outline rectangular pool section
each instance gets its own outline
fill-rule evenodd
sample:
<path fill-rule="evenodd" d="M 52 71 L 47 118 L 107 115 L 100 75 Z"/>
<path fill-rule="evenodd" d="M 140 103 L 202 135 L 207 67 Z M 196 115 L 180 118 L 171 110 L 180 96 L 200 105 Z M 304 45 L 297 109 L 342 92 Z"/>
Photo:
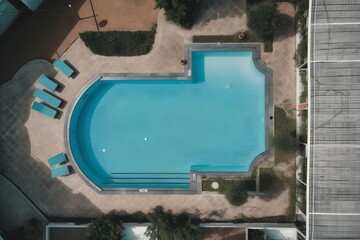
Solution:
<path fill-rule="evenodd" d="M 191 80 L 157 79 L 124 79 L 114 80 L 102 79 L 97 81 L 86 90 L 76 103 L 70 119 L 69 140 L 72 153 L 77 166 L 90 181 L 100 188 L 188 188 L 190 184 L 190 172 L 248 172 L 253 161 L 266 151 L 266 132 L 265 75 L 259 71 L 254 63 L 251 51 L 193 51 L 192 56 L 192 76 Z"/>

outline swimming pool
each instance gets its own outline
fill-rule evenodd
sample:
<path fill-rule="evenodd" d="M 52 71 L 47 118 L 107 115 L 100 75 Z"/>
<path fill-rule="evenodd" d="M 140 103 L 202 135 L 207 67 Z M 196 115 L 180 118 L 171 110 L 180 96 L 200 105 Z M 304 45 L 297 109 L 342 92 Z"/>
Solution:
<path fill-rule="evenodd" d="M 248 172 L 251 164 L 256 158 L 267 150 L 266 137 L 266 93 L 265 75 L 259 71 L 253 60 L 252 51 L 192 51 L 192 78 L 123 78 L 116 80 L 103 78 L 94 82 L 78 99 L 72 111 L 69 126 L 69 143 L 72 155 L 78 168 L 92 183 L 101 188 L 190 188 L 190 171 L 223 173 Z"/>

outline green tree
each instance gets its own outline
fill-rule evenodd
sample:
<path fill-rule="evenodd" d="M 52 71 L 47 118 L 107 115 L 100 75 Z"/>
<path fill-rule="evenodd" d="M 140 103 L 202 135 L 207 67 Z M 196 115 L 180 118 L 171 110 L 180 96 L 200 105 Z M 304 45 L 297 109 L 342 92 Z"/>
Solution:
<path fill-rule="evenodd" d="M 265 234 L 264 230 L 258 229 L 249 229 L 248 232 L 248 239 L 251 240 L 265 240 Z"/>
<path fill-rule="evenodd" d="M 163 8 L 165 11 L 165 15 L 167 19 L 176 23 L 185 28 L 189 29 L 193 26 L 195 18 L 197 15 L 199 11 L 200 5 L 200 0 L 156 0 L 156 8 Z"/>
<path fill-rule="evenodd" d="M 247 201 L 247 192 L 246 187 L 244 183 L 240 181 L 235 181 L 227 183 L 226 188 L 224 193 L 225 197 L 232 205 L 239 206 L 243 204 Z"/>
<path fill-rule="evenodd" d="M 199 239 L 199 226 L 195 219 L 191 218 L 186 214 L 174 215 L 167 213 L 165 213 L 163 207 L 157 206 L 152 212 L 148 214 L 149 220 L 151 224 L 147 229 L 145 234 L 152 240 L 166 240 L 170 239 L 179 240 L 194 240 Z"/>
<path fill-rule="evenodd" d="M 120 240 L 123 229 L 121 220 L 116 216 L 113 214 L 106 214 L 108 215 L 103 215 L 92 221 L 88 228 L 86 228 L 83 235 L 84 239 L 85 240 Z"/>
<path fill-rule="evenodd" d="M 260 3 L 262 4 L 257 4 L 249 8 L 248 7 L 247 16 L 247 24 L 250 30 L 251 30 L 260 37 L 264 39 L 265 40 L 271 40 L 273 39 L 273 35 L 276 27 L 278 17 L 278 13 L 276 4 Z"/>

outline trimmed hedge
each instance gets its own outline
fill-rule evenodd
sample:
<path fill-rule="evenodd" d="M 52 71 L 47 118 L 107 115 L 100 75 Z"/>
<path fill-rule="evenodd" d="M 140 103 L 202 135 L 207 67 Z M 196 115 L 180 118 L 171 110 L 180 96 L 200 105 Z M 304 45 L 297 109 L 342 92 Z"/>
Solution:
<path fill-rule="evenodd" d="M 288 218 L 287 216 L 283 215 L 276 216 L 270 217 L 255 218 L 244 216 L 246 215 L 241 214 L 236 218 L 234 220 L 235 223 L 293 223 L 293 220 Z"/>
<path fill-rule="evenodd" d="M 136 31 L 138 32 L 123 31 L 94 32 L 93 31 L 80 33 L 80 37 L 84 42 L 87 47 L 95 54 L 106 56 L 134 56 L 143 55 L 149 53 L 152 48 L 154 41 L 156 32 L 155 27 L 149 31 Z"/>
<path fill-rule="evenodd" d="M 239 36 L 240 32 L 232 35 L 197 35 L 193 36 L 193 42 L 196 43 L 216 43 L 218 42 L 223 43 L 227 43 L 248 42 L 263 42 L 264 44 L 264 51 L 267 52 L 272 52 L 272 40 L 264 40 L 257 36 L 257 35 L 250 31 L 245 31 L 244 34 L 244 38 L 240 39 Z"/>

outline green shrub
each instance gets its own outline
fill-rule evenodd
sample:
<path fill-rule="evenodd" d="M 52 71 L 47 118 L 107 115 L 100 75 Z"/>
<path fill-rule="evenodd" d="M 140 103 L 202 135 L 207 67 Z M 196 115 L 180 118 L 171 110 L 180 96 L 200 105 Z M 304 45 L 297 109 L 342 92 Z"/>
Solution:
<path fill-rule="evenodd" d="M 189 29 L 193 26 L 195 18 L 198 14 L 200 6 L 200 0 L 156 0 L 156 8 L 163 8 L 165 11 L 165 15 L 167 19 L 185 28 Z"/>
<path fill-rule="evenodd" d="M 120 240 L 121 238 L 121 234 L 123 229 L 121 220 L 116 216 L 112 214 L 106 214 L 108 215 L 103 215 L 92 221 L 88 228 L 85 229 L 83 235 L 83 239 L 86 240 Z"/>
<path fill-rule="evenodd" d="M 297 47 L 295 58 L 295 60 L 298 66 L 302 65 L 307 57 L 308 52 L 307 54 L 308 47 L 307 36 L 303 37 Z"/>
<path fill-rule="evenodd" d="M 298 29 L 302 36 L 307 34 L 306 20 L 306 18 L 304 15 L 305 11 L 308 10 L 309 0 L 301 0 L 297 2 L 296 13 L 295 17 L 298 25 Z"/>
<path fill-rule="evenodd" d="M 84 42 L 87 47 L 95 54 L 106 56 L 134 56 L 143 55 L 149 53 L 153 45 L 155 37 L 156 31 L 154 27 L 151 31 L 139 31 L 135 32 L 125 31 L 119 31 L 97 32 L 86 32 L 80 33 L 80 37 Z"/>
<path fill-rule="evenodd" d="M 240 33 L 238 33 L 230 35 L 197 35 L 193 36 L 193 42 L 196 43 L 216 43 L 218 42 L 223 43 L 227 43 L 248 42 L 263 42 L 264 44 L 264 51 L 267 52 L 272 52 L 272 40 L 267 40 L 265 41 L 261 38 L 252 32 L 250 31 L 245 31 L 244 34 L 244 38 L 240 39 L 239 36 Z"/>
<path fill-rule="evenodd" d="M 229 202 L 231 204 L 235 206 L 239 206 L 243 204 L 247 201 L 247 197 L 248 197 L 245 185 L 240 181 L 236 181 L 232 182 L 229 182 L 226 186 L 225 192 L 224 193 L 225 197 Z"/>
<path fill-rule="evenodd" d="M 247 22 L 249 29 L 255 33 L 260 37 L 265 40 L 272 40 L 276 26 L 278 17 L 278 13 L 276 3 L 272 4 L 262 3 L 261 4 L 257 4 L 247 9 L 247 18 L 248 18 Z"/>
<path fill-rule="evenodd" d="M 173 215 L 169 213 L 164 212 L 163 207 L 157 206 L 148 214 L 149 220 L 151 224 L 147 229 L 145 234 L 152 240 L 165 240 L 169 239 L 184 240 L 194 240 L 199 239 L 200 228 L 198 220 L 192 218 L 185 213 L 177 215 Z"/>

